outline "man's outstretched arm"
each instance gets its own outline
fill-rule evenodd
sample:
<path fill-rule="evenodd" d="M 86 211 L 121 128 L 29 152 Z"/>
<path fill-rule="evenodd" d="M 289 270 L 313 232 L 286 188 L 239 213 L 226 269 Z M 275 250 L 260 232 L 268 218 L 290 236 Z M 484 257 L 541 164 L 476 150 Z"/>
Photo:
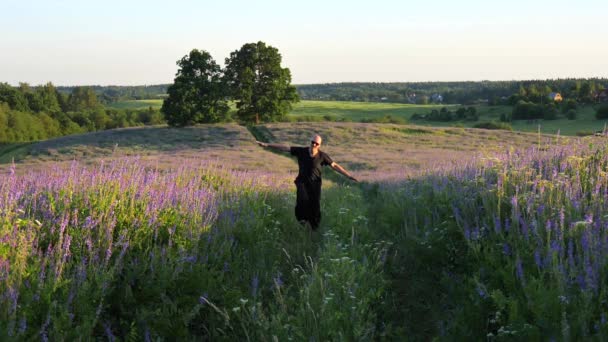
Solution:
<path fill-rule="evenodd" d="M 358 182 L 358 180 L 354 177 L 347 171 L 341 166 L 335 162 L 332 162 L 332 164 L 330 166 L 336 171 L 340 173 L 348 178 L 353 181 Z"/>
<path fill-rule="evenodd" d="M 268 143 L 257 141 L 256 142 L 257 144 L 263 147 L 271 148 L 277 150 L 284 152 L 290 152 L 290 146 L 285 145 Z"/>

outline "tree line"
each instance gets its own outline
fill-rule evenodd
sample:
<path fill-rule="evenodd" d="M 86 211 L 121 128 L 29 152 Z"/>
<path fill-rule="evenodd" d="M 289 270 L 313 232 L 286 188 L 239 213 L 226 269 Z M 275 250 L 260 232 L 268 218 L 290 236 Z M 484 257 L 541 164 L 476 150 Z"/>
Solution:
<path fill-rule="evenodd" d="M 291 83 L 291 71 L 281 66 L 282 57 L 276 48 L 259 41 L 260 42 L 244 44 L 239 50 L 233 51 L 225 61 L 225 68 L 221 68 L 207 51 L 195 49 L 176 62 L 179 68 L 173 84 L 168 87 L 168 95 L 161 108 L 170 126 L 182 126 L 200 123 L 213 123 L 235 120 L 244 124 L 283 120 L 295 101 L 299 100 L 296 89 Z M 229 111 L 231 102 L 236 108 L 236 112 Z"/>
<path fill-rule="evenodd" d="M 573 99 L 579 103 L 591 103 L 595 101 L 595 94 L 599 91 L 608 87 L 608 78 L 572 79 L 564 79 L 509 81 L 428 82 L 376 83 L 342 83 L 297 85 L 298 94 L 302 100 L 332 100 L 337 101 L 388 102 L 426 104 L 439 101 L 432 96 L 441 95 L 440 102 L 446 104 L 460 104 L 469 105 L 479 103 L 514 105 L 521 100 L 528 102 L 539 103 L 545 102 L 549 94 L 553 92 L 558 92 L 566 99 Z"/>
<path fill-rule="evenodd" d="M 0 83 L 0 143 L 21 142 L 41 140 L 66 135 L 115 128 L 164 123 L 164 119 L 160 111 L 150 108 L 143 110 L 125 110 L 104 108 L 97 95 L 91 87 L 73 87 L 69 94 L 60 91 L 50 82 L 44 85 L 33 87 L 26 83 L 21 83 L 17 88 L 5 83 Z"/>
<path fill-rule="evenodd" d="M 165 98 L 169 84 L 159 84 L 157 85 L 122 86 L 112 85 L 106 86 L 94 85 L 86 86 L 93 90 L 97 96 L 100 103 L 107 104 L 129 100 L 135 100 L 156 99 Z M 57 86 L 57 90 L 61 93 L 68 95 L 78 86 Z"/>

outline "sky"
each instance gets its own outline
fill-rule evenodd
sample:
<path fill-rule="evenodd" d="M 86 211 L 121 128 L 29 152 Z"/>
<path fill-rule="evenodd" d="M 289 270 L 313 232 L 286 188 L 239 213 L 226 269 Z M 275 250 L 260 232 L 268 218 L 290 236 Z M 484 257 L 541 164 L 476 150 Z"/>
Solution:
<path fill-rule="evenodd" d="M 569 1 L 522 0 L 400 1 L 377 0 L 237 1 L 130 0 L 78 1 L 0 0 L 0 81 L 16 85 L 23 81 L 35 85 L 52 82 L 56 85 L 142 85 L 172 83 L 177 71 L 176 61 L 193 49 L 207 50 L 221 66 L 228 55 L 247 43 L 262 41 L 277 48 L 283 57 L 282 65 L 291 69 L 293 83 L 460 81 L 608 77 L 608 1 L 591 0 Z"/>

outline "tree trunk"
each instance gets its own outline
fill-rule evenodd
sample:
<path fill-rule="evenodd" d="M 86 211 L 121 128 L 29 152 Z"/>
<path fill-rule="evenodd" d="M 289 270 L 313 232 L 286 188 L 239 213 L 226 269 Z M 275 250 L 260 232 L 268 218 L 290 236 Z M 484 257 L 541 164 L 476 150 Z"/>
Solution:
<path fill-rule="evenodd" d="M 255 120 L 257 126 L 259 123 L 259 113 L 256 113 L 255 116 Z"/>

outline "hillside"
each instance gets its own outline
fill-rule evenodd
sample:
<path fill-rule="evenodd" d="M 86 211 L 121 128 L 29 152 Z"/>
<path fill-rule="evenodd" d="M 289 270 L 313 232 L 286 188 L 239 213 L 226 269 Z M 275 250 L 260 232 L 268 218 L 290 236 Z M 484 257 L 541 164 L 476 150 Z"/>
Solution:
<path fill-rule="evenodd" d="M 50 337 L 63 336 L 70 340 L 83 336 L 169 336 L 184 340 L 261 340 L 273 335 L 278 340 L 391 340 L 482 340 L 487 336 L 511 336 L 515 340 L 542 340 L 538 336 L 556 337 L 567 326 L 573 340 L 585 340 L 588 325 L 600 323 L 606 264 L 606 231 L 605 171 L 608 159 L 602 138 L 572 138 L 466 128 L 436 128 L 408 125 L 351 123 L 280 123 L 247 128 L 235 125 L 204 125 L 186 128 L 150 127 L 105 131 L 7 147 L 0 158 L 18 157 L 16 173 L 0 177 L 1 207 L 7 208 L 0 217 L 1 254 L 4 270 L 0 289 L 20 296 L 0 296 L 0 340 L 10 340 L 11 333 L 27 340 L 39 336 L 41 326 Z M 323 215 L 319 233 L 303 230 L 293 216 L 295 161 L 284 154 L 271 152 L 256 145 L 253 138 L 288 144 L 306 145 L 313 131 L 325 136 L 323 149 L 362 181 L 356 184 L 325 170 L 321 207 Z M 608 337 L 606 326 L 592 334 Z"/>
<path fill-rule="evenodd" d="M 556 143 L 556 137 L 528 133 L 462 128 L 438 128 L 410 125 L 323 122 L 311 123 L 283 123 L 259 125 L 251 130 L 261 140 L 296 145 L 306 145 L 311 134 L 316 131 L 324 137 L 324 148 L 335 160 L 364 178 L 370 179 L 401 178 L 427 171 L 438 165 L 465 161 L 477 156 L 483 156 L 512 148 L 523 148 L 539 144 Z M 63 137 L 34 143 L 17 145 L 0 151 L 0 159 L 6 167 L 14 158 L 19 169 L 29 169 L 43 167 L 48 162 L 68 162 L 74 160 L 89 163 L 102 159 L 130 156 L 138 156 L 145 160 L 154 162 L 158 168 L 173 168 L 182 160 L 195 160 L 215 163 L 232 170 L 253 170 L 265 172 L 296 172 L 295 163 L 288 156 L 266 151 L 255 144 L 255 137 L 245 127 L 233 124 L 219 124 L 179 128 L 171 128 L 163 126 L 118 129 Z M 571 138 L 559 138 L 559 143 L 567 143 Z"/>

